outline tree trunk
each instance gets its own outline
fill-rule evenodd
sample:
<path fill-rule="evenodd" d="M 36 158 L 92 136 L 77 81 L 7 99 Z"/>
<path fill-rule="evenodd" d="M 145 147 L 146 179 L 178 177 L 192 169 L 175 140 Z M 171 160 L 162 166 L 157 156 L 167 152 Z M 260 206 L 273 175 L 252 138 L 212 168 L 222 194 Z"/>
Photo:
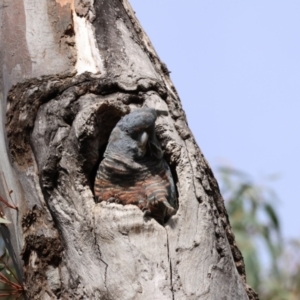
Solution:
<path fill-rule="evenodd" d="M 179 98 L 169 77 L 167 68 L 160 60 L 126 0 L 1 0 L 0 17 L 1 63 L 0 164 L 0 196 L 10 200 L 8 189 L 14 190 L 11 197 L 19 210 L 2 207 L 5 217 L 13 223 L 1 228 L 18 268 L 18 274 L 23 281 L 28 299 L 235 299 L 258 299 L 256 294 L 246 285 L 243 259 L 235 243 L 218 185 L 209 166 L 190 132 Z M 96 173 L 112 130 L 120 118 L 136 107 L 150 107 L 169 112 L 156 120 L 156 133 L 164 152 L 164 157 L 171 169 L 177 189 L 178 199 L 178 212 L 162 225 L 152 218 L 146 219 L 138 206 L 94 202 L 93 187 Z"/>

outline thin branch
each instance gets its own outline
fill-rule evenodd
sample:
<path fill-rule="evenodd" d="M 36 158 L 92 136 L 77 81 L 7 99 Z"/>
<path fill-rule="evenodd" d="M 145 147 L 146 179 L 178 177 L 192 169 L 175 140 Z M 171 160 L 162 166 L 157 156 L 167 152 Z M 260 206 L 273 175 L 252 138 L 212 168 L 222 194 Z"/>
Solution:
<path fill-rule="evenodd" d="M 0 257 L 0 261 L 3 263 L 6 268 L 15 279 L 18 283 L 21 287 L 21 284 L 19 280 L 14 274 L 13 272 L 7 264 L 2 257 Z M 4 276 L 3 273 L 2 275 Z"/>
<path fill-rule="evenodd" d="M 5 176 L 3 172 L 1 172 L 1 175 L 4 180 L 3 180 L 5 183 L 7 194 L 8 194 L 10 199 L 12 203 L 11 205 L 10 203 L 0 196 L 0 201 L 4 203 L 7 207 L 18 210 L 18 208 L 15 204 L 11 196 L 11 194 L 14 192 L 11 190 L 9 190 L 7 182 Z"/>

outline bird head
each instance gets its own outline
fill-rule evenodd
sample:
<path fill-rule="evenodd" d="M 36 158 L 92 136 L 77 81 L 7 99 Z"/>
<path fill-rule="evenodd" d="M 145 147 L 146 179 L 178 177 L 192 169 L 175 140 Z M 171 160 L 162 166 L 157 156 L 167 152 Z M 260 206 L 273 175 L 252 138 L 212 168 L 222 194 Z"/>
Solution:
<path fill-rule="evenodd" d="M 130 158 L 134 160 L 138 160 L 146 157 L 147 156 L 157 159 L 161 159 L 163 156 L 163 152 L 155 134 L 155 123 L 158 114 L 162 114 L 162 112 L 149 108 L 140 108 L 124 116 L 117 124 L 111 133 L 104 156 L 117 154 L 127 158 Z"/>

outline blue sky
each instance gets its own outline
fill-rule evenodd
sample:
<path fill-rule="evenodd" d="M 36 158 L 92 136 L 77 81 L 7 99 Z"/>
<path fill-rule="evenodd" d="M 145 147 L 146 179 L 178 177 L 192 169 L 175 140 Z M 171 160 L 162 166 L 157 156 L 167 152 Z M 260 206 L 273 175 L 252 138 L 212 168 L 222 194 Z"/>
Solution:
<path fill-rule="evenodd" d="M 300 201 L 299 197 L 300 179 L 300 61 L 300 1 L 280 0 L 204 0 L 130 0 L 143 27 L 149 36 L 159 56 L 167 65 L 171 72 L 171 77 L 178 91 L 192 131 L 205 156 L 214 170 L 220 165 L 226 163 L 251 175 L 260 183 L 267 175 L 277 174 L 280 178 L 270 184 L 280 198 L 280 202 L 275 204 L 279 213 L 282 224 L 283 233 L 286 238 L 300 238 Z"/>

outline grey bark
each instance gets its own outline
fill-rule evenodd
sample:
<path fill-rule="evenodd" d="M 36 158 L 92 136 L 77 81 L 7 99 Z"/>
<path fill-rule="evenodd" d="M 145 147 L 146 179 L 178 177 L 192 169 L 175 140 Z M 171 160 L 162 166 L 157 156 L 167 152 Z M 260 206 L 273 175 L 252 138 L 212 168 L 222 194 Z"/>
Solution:
<path fill-rule="evenodd" d="M 215 179 L 188 126 L 184 112 L 165 65 L 161 62 L 135 16 L 127 0 L 1 0 L 0 19 L 1 60 L 0 123 L 0 196 L 9 199 L 5 181 L 13 192 L 12 197 L 19 211 L 3 208 L 5 217 L 13 222 L 3 229 L 7 242 L 14 250 L 14 258 L 29 299 L 246 299 L 258 299 L 254 291 L 246 284 L 243 258 L 235 243 L 222 197 Z M 167 111 L 169 116 L 160 116 L 156 123 L 156 132 L 176 182 L 179 206 L 177 213 L 163 227 L 153 219 L 145 220 L 138 207 L 127 205 L 95 203 L 93 195 L 94 179 L 111 131 L 120 118 L 135 107 L 150 107 Z M 89 51 L 84 50 L 84 43 L 90 43 Z"/>

